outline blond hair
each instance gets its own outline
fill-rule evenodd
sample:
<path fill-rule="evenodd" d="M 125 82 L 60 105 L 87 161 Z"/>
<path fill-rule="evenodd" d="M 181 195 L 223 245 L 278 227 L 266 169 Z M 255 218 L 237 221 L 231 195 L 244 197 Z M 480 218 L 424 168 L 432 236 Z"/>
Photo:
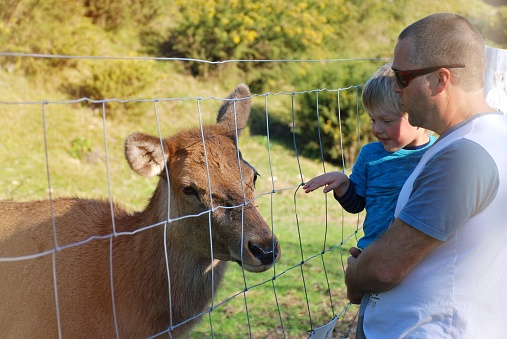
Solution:
<path fill-rule="evenodd" d="M 362 99 L 363 107 L 369 115 L 375 114 L 386 115 L 403 115 L 404 113 L 401 106 L 401 102 L 398 94 L 393 91 L 392 87 L 395 80 L 393 71 L 391 67 L 393 63 L 387 63 L 377 70 L 369 80 L 364 85 L 362 93 Z"/>

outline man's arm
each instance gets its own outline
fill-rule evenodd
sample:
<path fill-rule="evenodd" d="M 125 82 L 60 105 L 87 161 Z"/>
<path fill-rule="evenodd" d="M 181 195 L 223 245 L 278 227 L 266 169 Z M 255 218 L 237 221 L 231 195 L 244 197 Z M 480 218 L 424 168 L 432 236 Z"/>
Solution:
<path fill-rule="evenodd" d="M 347 294 L 350 301 L 355 304 L 359 304 L 364 293 L 373 293 L 386 291 L 398 285 L 420 261 L 436 248 L 441 242 L 412 227 L 399 219 L 396 219 L 390 227 L 381 238 L 374 242 L 369 246 L 359 255 L 352 250 L 353 256 L 348 258 L 348 265 L 345 275 L 345 282 L 347 286 Z"/>

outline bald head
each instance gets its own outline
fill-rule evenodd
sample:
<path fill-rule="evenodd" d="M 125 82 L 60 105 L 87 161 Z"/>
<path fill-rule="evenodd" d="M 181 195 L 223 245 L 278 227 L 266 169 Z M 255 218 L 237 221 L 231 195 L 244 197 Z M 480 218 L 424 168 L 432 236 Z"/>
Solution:
<path fill-rule="evenodd" d="M 475 27 L 465 18 L 456 14 L 448 13 L 438 13 L 423 18 L 415 22 L 403 30 L 399 36 L 398 40 L 411 39 L 411 47 L 405 56 L 407 61 L 422 68 L 434 66 L 454 64 L 464 64 L 465 68 L 451 70 L 461 87 L 466 91 L 473 91 L 483 87 L 483 78 L 486 66 L 485 46 L 481 35 Z"/>

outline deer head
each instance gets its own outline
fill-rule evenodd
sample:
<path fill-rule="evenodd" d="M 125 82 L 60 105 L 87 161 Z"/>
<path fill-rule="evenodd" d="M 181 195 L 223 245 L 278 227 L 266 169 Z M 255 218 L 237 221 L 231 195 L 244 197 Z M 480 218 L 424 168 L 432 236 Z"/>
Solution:
<path fill-rule="evenodd" d="M 128 136 L 125 143 L 125 154 L 130 167 L 137 173 L 143 176 L 160 176 L 159 183 L 150 203 L 159 218 L 167 218 L 168 204 L 171 219 L 192 215 L 172 223 L 168 238 L 169 245 L 174 244 L 207 260 L 211 257 L 211 249 L 214 259 L 239 262 L 248 271 L 259 272 L 267 269 L 280 258 L 280 249 L 276 238 L 258 210 L 255 200 L 255 185 L 258 174 L 253 166 L 243 159 L 237 145 L 237 139 L 246 126 L 250 111 L 250 93 L 248 87 L 242 84 L 238 86 L 222 104 L 218 112 L 216 124 L 187 130 L 165 139 L 139 133 L 135 133 Z"/>

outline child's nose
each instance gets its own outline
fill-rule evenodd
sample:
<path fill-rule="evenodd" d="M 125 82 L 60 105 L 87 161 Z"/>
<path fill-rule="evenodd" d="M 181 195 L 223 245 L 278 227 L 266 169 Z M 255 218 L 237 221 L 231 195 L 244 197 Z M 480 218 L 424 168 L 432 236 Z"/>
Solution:
<path fill-rule="evenodd" d="M 381 133 L 383 130 L 382 124 L 378 123 L 376 123 L 373 127 L 373 132 L 377 134 Z"/>

